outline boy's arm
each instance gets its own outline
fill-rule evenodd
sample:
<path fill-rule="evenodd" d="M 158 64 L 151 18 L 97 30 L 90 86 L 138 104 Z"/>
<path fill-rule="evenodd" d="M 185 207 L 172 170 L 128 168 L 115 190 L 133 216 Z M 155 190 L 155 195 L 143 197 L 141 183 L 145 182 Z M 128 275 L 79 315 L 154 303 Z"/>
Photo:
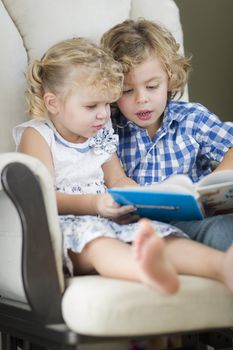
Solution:
<path fill-rule="evenodd" d="M 125 172 L 124 171 L 116 154 L 117 153 L 113 154 L 111 160 L 106 162 L 102 167 L 104 172 L 104 177 L 105 183 L 108 188 L 117 187 L 133 186 L 137 186 L 137 183 L 133 180 L 126 176 Z"/>
<path fill-rule="evenodd" d="M 229 169 L 229 170 L 233 169 L 233 148 L 230 148 L 219 165 L 218 165 L 214 171 L 218 171 L 225 170 Z"/>

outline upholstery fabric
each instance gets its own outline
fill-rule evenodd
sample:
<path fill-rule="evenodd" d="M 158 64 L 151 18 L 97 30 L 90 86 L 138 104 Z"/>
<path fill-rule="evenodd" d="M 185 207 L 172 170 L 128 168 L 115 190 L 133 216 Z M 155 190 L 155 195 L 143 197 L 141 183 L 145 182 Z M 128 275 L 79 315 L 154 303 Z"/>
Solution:
<path fill-rule="evenodd" d="M 163 295 L 139 283 L 126 281 L 119 281 L 98 276 L 86 276 L 71 279 L 64 295 L 62 305 L 63 316 L 68 326 L 73 330 L 82 334 L 116 336 L 123 335 L 138 335 L 159 334 L 213 328 L 232 326 L 233 322 L 233 313 L 228 311 L 233 309 L 233 301 L 232 294 L 226 289 L 224 285 L 218 282 L 198 277 L 185 276 L 181 276 L 181 287 L 177 294 L 170 296 Z M 140 314 L 140 318 L 136 317 Z"/>
<path fill-rule="evenodd" d="M 16 210 L 12 203 L 2 190 L 2 187 L 0 183 L 0 210 L 1 214 L 0 229 L 0 265 L 5 267 L 0 269 L 0 296 L 21 301 L 26 301 L 26 297 L 24 293 L 21 275 L 21 255 L 22 237 L 20 220 Z M 57 268 L 61 289 L 62 291 L 64 288 L 64 280 L 62 268 L 62 244 L 60 231 L 57 218 L 57 210 L 54 189 L 52 179 L 46 167 L 35 158 L 23 154 L 11 152 L 13 153 L 5 153 L 0 156 L 0 173 L 7 164 L 14 162 L 19 162 L 28 166 L 36 175 L 40 183 L 44 199 L 51 236 L 52 244 L 54 248 Z"/>
<path fill-rule="evenodd" d="M 26 112 L 26 107 L 24 95 L 25 87 L 25 73 L 27 64 L 31 59 L 40 58 L 46 49 L 53 44 L 58 41 L 75 36 L 84 36 L 96 42 L 98 42 L 103 33 L 112 26 L 130 17 L 135 19 L 139 17 L 145 17 L 163 23 L 171 30 L 183 49 L 183 36 L 178 9 L 173 0 L 123 0 L 119 1 L 113 0 L 58 0 L 40 0 L 38 3 L 30 0 L 3 0 L 0 4 L 0 43 L 4 51 L 0 58 L 0 72 L 1 76 L 0 87 L 1 92 L 0 96 L 1 114 L 0 143 L 0 151 L 12 151 L 15 149 L 11 133 L 12 127 L 28 119 Z M 183 98 L 187 100 L 187 90 Z"/>
<path fill-rule="evenodd" d="M 24 97 L 25 83 L 25 78 L 24 74 L 27 61 L 27 57 L 23 42 L 23 41 L 17 28 L 13 22 L 2 2 L 0 2 L 0 44 L 1 48 L 0 63 L 0 77 L 1 75 L 0 84 L 0 101 L 1 111 L 0 118 L 1 122 L 0 133 L 0 151 L 2 152 L 12 150 L 14 149 L 12 134 L 11 133 L 13 126 L 25 120 L 25 112 L 26 106 Z"/>

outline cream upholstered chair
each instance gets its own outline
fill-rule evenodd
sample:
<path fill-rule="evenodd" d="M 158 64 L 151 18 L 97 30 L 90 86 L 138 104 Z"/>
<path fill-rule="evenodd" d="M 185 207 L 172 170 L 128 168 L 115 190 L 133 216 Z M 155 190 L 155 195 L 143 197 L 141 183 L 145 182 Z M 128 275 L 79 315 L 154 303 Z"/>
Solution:
<path fill-rule="evenodd" d="M 230 338 L 229 328 L 233 325 L 233 297 L 222 284 L 211 280 L 181 275 L 181 287 L 178 293 L 172 296 L 164 296 L 140 284 L 95 276 L 76 277 L 69 280 L 64 280 L 62 269 L 61 250 L 61 236 L 58 225 L 56 204 L 52 181 L 45 167 L 37 160 L 28 156 L 15 153 L 11 133 L 13 126 L 26 120 L 24 99 L 25 79 L 24 73 L 28 62 L 33 58 L 40 57 L 45 50 L 56 41 L 74 36 L 85 36 L 97 42 L 103 32 L 115 24 L 127 18 L 143 17 L 163 23 L 170 29 L 183 49 L 183 40 L 178 8 L 172 0 L 6 0 L 0 2 L 0 42 L 1 46 L 0 65 L 0 115 L 1 119 L 0 138 L 0 171 L 1 175 L 0 198 L 0 326 L 3 350 L 22 348 L 27 349 L 75 349 L 76 345 L 88 342 L 99 342 L 103 340 L 142 339 L 153 336 L 178 333 L 185 334 L 183 346 L 189 349 L 218 340 L 218 345 L 231 347 L 228 342 Z M 222 329 L 217 338 L 212 331 Z"/>

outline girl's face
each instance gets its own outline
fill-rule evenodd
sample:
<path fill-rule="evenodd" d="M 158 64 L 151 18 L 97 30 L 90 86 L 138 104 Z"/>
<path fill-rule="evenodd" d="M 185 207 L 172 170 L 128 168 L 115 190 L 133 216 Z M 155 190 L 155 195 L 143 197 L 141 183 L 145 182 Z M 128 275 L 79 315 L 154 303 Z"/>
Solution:
<path fill-rule="evenodd" d="M 159 59 L 155 56 L 150 58 L 149 58 L 140 64 L 131 69 L 131 71 L 126 75 L 124 79 L 123 94 L 117 102 L 117 104 L 120 110 L 125 117 L 139 126 L 147 129 L 149 135 L 152 139 L 159 128 L 162 119 L 164 110 L 167 102 L 168 84 L 168 76 L 161 64 Z"/>
<path fill-rule="evenodd" d="M 51 119 L 57 130 L 67 141 L 75 143 L 85 142 L 89 138 L 93 136 L 101 129 L 102 129 L 110 117 L 110 104 L 111 100 L 108 100 L 108 96 L 102 92 L 101 92 L 95 87 L 87 86 L 83 85 L 76 87 L 64 102 L 55 97 L 57 102 L 55 113 L 51 113 Z"/>

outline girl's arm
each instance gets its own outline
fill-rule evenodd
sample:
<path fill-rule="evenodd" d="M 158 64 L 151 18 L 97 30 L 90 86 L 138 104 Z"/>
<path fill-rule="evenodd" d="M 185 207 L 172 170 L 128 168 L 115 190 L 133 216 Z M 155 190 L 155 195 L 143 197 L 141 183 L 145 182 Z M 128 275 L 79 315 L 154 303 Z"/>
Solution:
<path fill-rule="evenodd" d="M 19 152 L 27 154 L 36 158 L 40 160 L 48 169 L 53 178 L 54 175 L 54 168 L 52 159 L 52 155 L 51 153 L 48 145 L 44 139 L 40 134 L 40 133 L 33 128 L 27 127 L 23 133 L 18 149 Z"/>
<path fill-rule="evenodd" d="M 38 131 L 33 128 L 26 128 L 22 136 L 18 151 L 24 153 L 25 153 L 38 159 L 47 167 L 52 177 L 54 177 L 54 168 L 52 156 L 49 146 L 45 140 Z M 56 193 L 57 200 L 58 210 L 60 214 L 97 215 L 96 200 L 96 195 L 75 195 L 58 192 Z"/>
<path fill-rule="evenodd" d="M 217 167 L 215 170 L 216 171 L 226 170 L 230 170 L 233 169 L 233 148 L 230 148 L 226 154 L 225 155 L 222 161 Z"/>
<path fill-rule="evenodd" d="M 59 214 L 98 215 L 109 218 L 117 218 L 130 212 L 133 210 L 132 206 L 128 206 L 120 207 L 115 205 L 111 197 L 107 194 L 86 194 L 82 195 L 78 194 L 68 194 L 57 192 L 56 194 L 58 210 Z M 52 177 L 54 177 L 54 168 L 52 156 L 49 146 L 45 140 L 38 131 L 33 128 L 27 128 L 24 132 L 22 136 L 18 151 L 34 157 L 40 160 L 48 169 Z"/>
<path fill-rule="evenodd" d="M 116 153 L 114 155 L 113 153 L 111 160 L 107 162 L 103 165 L 104 177 L 105 183 L 108 188 L 117 187 L 133 186 L 137 186 L 137 183 L 133 180 L 126 176 L 126 175 L 121 165 Z"/>

